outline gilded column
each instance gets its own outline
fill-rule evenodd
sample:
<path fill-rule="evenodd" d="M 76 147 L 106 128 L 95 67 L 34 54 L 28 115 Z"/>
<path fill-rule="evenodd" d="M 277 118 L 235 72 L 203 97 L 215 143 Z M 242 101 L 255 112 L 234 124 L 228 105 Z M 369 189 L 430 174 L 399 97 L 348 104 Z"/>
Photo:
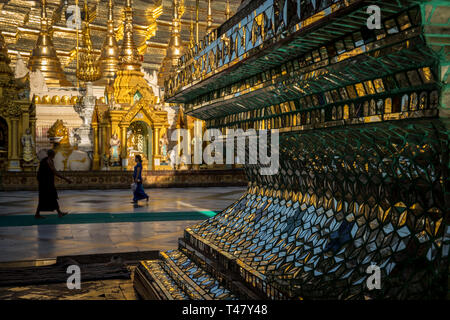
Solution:
<path fill-rule="evenodd" d="M 106 133 L 107 149 L 109 155 L 109 146 L 110 140 L 113 134 L 112 130 L 111 129 L 111 125 L 109 124 L 107 124 L 106 129 Z"/>
<path fill-rule="evenodd" d="M 98 170 L 100 169 L 100 165 L 99 146 L 98 127 L 98 125 L 94 125 L 92 126 L 93 130 L 94 147 L 93 162 L 93 170 Z"/>
<path fill-rule="evenodd" d="M 127 126 L 121 126 L 120 128 L 121 134 L 122 150 L 121 155 L 122 159 L 126 159 L 127 157 Z"/>
<path fill-rule="evenodd" d="M 32 131 L 33 140 L 36 141 L 36 119 L 32 119 L 31 121 L 30 119 L 31 133 Z"/>
<path fill-rule="evenodd" d="M 12 146 L 11 151 L 11 155 L 9 161 L 9 166 L 8 170 L 11 171 L 20 171 L 20 167 L 18 151 L 18 144 L 19 140 L 18 125 L 19 119 L 17 118 L 13 118 L 15 119 L 11 119 L 11 143 L 10 145 Z"/>
<path fill-rule="evenodd" d="M 107 156 L 107 148 L 106 131 L 106 126 L 103 125 L 101 128 L 102 146 L 102 151 L 101 149 L 102 155 L 102 156 L 106 154 Z"/>
<path fill-rule="evenodd" d="M 155 140 L 154 145 L 155 146 L 154 150 L 155 152 L 154 151 L 154 156 L 159 156 L 160 152 L 159 154 L 159 136 L 160 128 L 155 128 L 154 139 Z"/>
<path fill-rule="evenodd" d="M 18 124 L 19 120 L 17 119 L 12 119 L 13 140 L 12 158 L 14 159 L 18 159 L 19 158 L 18 153 L 18 141 L 20 140 L 19 135 L 18 128 Z"/>

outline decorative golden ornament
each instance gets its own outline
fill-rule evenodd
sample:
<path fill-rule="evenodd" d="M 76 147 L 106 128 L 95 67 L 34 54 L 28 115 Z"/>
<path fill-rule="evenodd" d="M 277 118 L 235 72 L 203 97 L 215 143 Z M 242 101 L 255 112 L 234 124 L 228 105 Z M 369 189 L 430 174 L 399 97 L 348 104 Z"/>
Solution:
<path fill-rule="evenodd" d="M 61 99 L 61 103 L 66 105 L 70 104 L 70 98 L 68 96 L 64 95 Z"/>
<path fill-rule="evenodd" d="M 45 94 L 42 98 L 42 103 L 45 104 L 50 104 L 51 100 L 50 96 L 46 95 Z"/>
<path fill-rule="evenodd" d="M 87 82 L 92 82 L 100 79 L 101 75 L 100 69 L 95 57 L 94 53 L 90 34 L 90 30 L 89 11 L 87 0 L 84 0 L 84 6 L 85 18 L 83 24 L 83 44 L 81 50 L 79 64 L 79 68 L 77 71 L 77 77 L 81 80 Z"/>
<path fill-rule="evenodd" d="M 54 104 L 60 104 L 61 100 L 59 96 L 53 96 L 51 100 L 51 103 Z"/>
<path fill-rule="evenodd" d="M 72 96 L 70 100 L 70 104 L 76 104 L 79 100 L 80 99 L 76 96 Z"/>
<path fill-rule="evenodd" d="M 36 104 L 40 104 L 41 102 L 41 100 L 39 96 L 35 95 L 33 98 L 33 103 Z"/>
<path fill-rule="evenodd" d="M 55 122 L 50 128 L 47 133 L 48 138 L 53 142 L 59 143 L 61 145 L 70 145 L 69 140 L 69 136 L 67 127 L 64 125 L 63 120 L 58 119 Z"/>

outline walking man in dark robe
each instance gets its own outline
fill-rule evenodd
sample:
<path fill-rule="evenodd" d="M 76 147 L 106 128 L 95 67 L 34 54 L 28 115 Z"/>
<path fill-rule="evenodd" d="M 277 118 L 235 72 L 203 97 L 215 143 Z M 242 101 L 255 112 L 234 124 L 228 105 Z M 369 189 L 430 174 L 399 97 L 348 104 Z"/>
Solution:
<path fill-rule="evenodd" d="M 40 211 L 52 211 L 56 210 L 58 213 L 58 217 L 61 217 L 67 214 L 67 212 L 62 212 L 59 207 L 58 201 L 58 196 L 57 191 L 55 185 L 55 175 L 66 181 L 70 184 L 71 180 L 67 179 L 56 171 L 53 160 L 55 156 L 54 150 L 50 149 L 47 153 L 47 157 L 41 160 L 38 172 L 37 177 L 39 184 L 39 201 L 35 216 L 37 219 L 46 217 L 40 215 Z"/>

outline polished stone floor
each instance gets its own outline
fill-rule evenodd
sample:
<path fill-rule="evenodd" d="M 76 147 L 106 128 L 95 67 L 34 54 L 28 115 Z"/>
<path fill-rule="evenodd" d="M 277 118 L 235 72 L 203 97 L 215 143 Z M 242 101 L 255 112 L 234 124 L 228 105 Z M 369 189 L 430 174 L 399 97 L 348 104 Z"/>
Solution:
<path fill-rule="evenodd" d="M 0 287 L 0 300 L 22 300 L 26 299 L 37 300 L 138 300 L 138 296 L 133 286 L 133 278 L 129 279 L 114 279 L 90 281 L 83 281 L 80 289 L 76 290 L 68 290 L 66 283 L 60 283 L 37 285 L 32 285 L 5 287 Z"/>
<path fill-rule="evenodd" d="M 179 220 L 170 218 L 166 221 L 147 221 L 119 222 L 69 223 L 68 216 L 59 219 L 55 219 L 56 213 L 44 213 L 53 224 L 47 224 L 45 219 L 36 221 L 35 225 L 20 226 L 0 225 L 0 262 L 54 258 L 58 256 L 104 253 L 158 250 L 165 250 L 177 247 L 177 239 L 182 236 L 183 230 L 188 226 L 198 222 L 198 220 Z M 173 218 L 173 213 L 198 212 L 209 212 L 222 210 L 235 201 L 244 193 L 245 188 L 239 187 L 223 187 L 218 188 L 163 188 L 147 189 L 150 199 L 148 204 L 144 201 L 135 206 L 130 202 L 131 196 L 130 190 L 97 190 L 75 191 L 59 191 L 59 202 L 62 209 L 70 212 L 70 215 L 84 214 L 100 215 L 106 213 L 122 214 L 126 217 L 133 213 L 154 214 L 170 213 Z M 37 203 L 37 192 L 27 192 L 0 192 L 0 215 L 1 221 L 34 214 Z"/>

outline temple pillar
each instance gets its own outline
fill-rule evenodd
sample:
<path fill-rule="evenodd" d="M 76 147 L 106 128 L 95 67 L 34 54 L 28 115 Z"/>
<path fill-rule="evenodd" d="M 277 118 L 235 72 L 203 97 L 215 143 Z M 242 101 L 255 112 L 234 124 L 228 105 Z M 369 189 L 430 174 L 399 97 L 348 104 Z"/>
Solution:
<path fill-rule="evenodd" d="M 30 126 L 30 117 L 28 111 L 28 107 L 27 105 L 24 107 L 22 107 L 22 133 L 25 133 L 26 129 L 28 129 Z"/>
<path fill-rule="evenodd" d="M 155 127 L 154 130 L 155 130 L 154 135 L 154 156 L 158 156 L 160 155 L 159 148 L 159 142 L 160 136 L 159 138 L 160 129 L 159 127 Z"/>
<path fill-rule="evenodd" d="M 106 136 L 106 129 L 105 125 L 101 125 L 100 127 L 101 145 L 101 155 L 103 158 L 103 155 L 107 154 L 107 150 L 106 145 L 107 145 Z"/>
<path fill-rule="evenodd" d="M 93 165 L 92 169 L 95 170 L 100 170 L 100 165 L 99 146 L 98 127 L 98 125 L 92 125 L 93 131 L 94 148 L 93 159 Z"/>
<path fill-rule="evenodd" d="M 123 124 L 119 126 L 120 132 L 120 138 L 122 143 L 121 146 L 122 170 L 127 170 L 128 164 L 127 142 L 127 129 L 129 125 L 127 124 Z"/>
<path fill-rule="evenodd" d="M 8 171 L 21 171 L 19 158 L 18 151 L 18 143 L 20 139 L 18 130 L 19 120 L 18 118 L 14 118 L 12 119 L 11 120 L 11 137 L 10 141 L 11 151 L 8 166 Z"/>
<path fill-rule="evenodd" d="M 32 133 L 33 139 L 33 141 L 37 142 L 36 141 L 36 119 L 31 119 L 30 122 L 30 128 Z"/>
<path fill-rule="evenodd" d="M 109 155 L 110 142 L 111 136 L 112 138 L 113 132 L 111 130 L 111 125 L 108 123 L 105 128 L 105 137 L 106 141 L 107 153 Z"/>

